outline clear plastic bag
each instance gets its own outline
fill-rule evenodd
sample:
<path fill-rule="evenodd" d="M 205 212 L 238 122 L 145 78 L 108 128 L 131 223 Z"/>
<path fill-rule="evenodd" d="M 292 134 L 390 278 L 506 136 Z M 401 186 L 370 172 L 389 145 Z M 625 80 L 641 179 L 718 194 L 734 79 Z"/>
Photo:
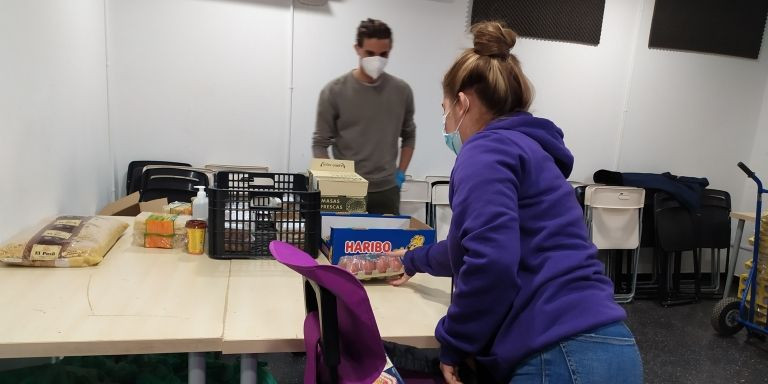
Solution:
<path fill-rule="evenodd" d="M 106 217 L 80 216 L 61 216 L 32 232 L 24 232 L 19 234 L 0 246 L 0 261 L 11 264 L 29 266 L 56 267 L 80 267 L 96 265 L 102 261 L 105 255 L 127 228 L 128 224 L 118 220 Z"/>
<path fill-rule="evenodd" d="M 135 217 L 134 223 L 134 244 L 142 247 L 151 248 L 182 248 L 186 247 L 187 233 L 185 226 L 187 221 L 191 219 L 192 216 L 144 212 Z"/>

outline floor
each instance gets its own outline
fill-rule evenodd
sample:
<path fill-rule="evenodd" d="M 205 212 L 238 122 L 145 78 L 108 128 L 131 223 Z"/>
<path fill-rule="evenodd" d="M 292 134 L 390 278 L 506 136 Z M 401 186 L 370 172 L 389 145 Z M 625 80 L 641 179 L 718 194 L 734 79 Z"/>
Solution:
<path fill-rule="evenodd" d="M 649 384 L 698 383 L 768 383 L 768 343 L 753 339 L 747 340 L 747 334 L 744 330 L 732 337 L 724 338 L 717 335 L 710 324 L 710 317 L 717 300 L 705 300 L 695 304 L 667 308 L 663 308 L 654 301 L 640 300 L 624 306 L 628 314 L 628 324 L 635 334 L 644 361 L 645 382 Z M 302 382 L 303 357 L 286 354 L 264 355 L 260 359 L 268 361 L 268 367 L 280 384 L 298 384 Z"/>
<path fill-rule="evenodd" d="M 743 330 L 733 337 L 721 337 L 716 334 L 710 324 L 710 317 L 717 300 L 706 300 L 696 304 L 667 308 L 663 308 L 653 301 L 637 301 L 625 306 L 628 313 L 628 324 L 635 334 L 643 358 L 646 383 L 768 383 L 768 344 L 753 338 L 747 341 L 747 332 Z"/>

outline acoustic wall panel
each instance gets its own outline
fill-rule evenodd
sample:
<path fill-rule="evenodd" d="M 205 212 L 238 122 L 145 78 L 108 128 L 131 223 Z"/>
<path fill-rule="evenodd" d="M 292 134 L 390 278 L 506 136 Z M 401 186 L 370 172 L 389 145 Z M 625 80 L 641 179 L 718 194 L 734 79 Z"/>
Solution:
<path fill-rule="evenodd" d="M 605 5 L 605 0 L 473 0 L 471 23 L 489 20 L 500 20 L 504 21 L 521 36 L 526 37 L 573 42 L 594 45 L 598 45 L 600 41 L 603 17 Z"/>
<path fill-rule="evenodd" d="M 768 0 L 656 0 L 649 41 L 649 47 L 721 54 L 756 59 L 758 58 L 768 12 Z"/>

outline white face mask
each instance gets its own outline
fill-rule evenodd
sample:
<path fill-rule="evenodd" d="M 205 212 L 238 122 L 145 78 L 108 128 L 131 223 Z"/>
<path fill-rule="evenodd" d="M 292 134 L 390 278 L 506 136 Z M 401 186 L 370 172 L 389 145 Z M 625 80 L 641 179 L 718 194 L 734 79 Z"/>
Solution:
<path fill-rule="evenodd" d="M 375 80 L 382 74 L 387 63 L 388 59 L 380 56 L 369 56 L 361 59 L 361 65 L 364 72 Z"/>

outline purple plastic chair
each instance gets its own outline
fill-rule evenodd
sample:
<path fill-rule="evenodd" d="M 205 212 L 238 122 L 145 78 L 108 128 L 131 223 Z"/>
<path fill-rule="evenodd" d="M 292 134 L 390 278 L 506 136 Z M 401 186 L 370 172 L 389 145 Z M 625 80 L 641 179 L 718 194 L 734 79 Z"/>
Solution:
<path fill-rule="evenodd" d="M 278 261 L 305 277 L 305 303 L 307 307 L 307 315 L 304 325 L 305 344 L 307 355 L 304 383 L 314 384 L 318 382 L 318 376 L 332 383 L 372 383 L 379 377 L 386 363 L 386 356 L 368 297 L 361 283 L 352 275 L 343 269 L 330 265 L 320 265 L 310 255 L 284 242 L 272 241 L 269 247 L 272 254 Z"/>
<path fill-rule="evenodd" d="M 386 363 L 386 355 L 367 293 L 361 283 L 351 273 L 332 265 L 321 265 L 307 253 L 289 244 L 273 240 L 268 247 L 275 259 L 305 277 L 305 302 L 307 313 L 304 324 L 304 338 L 307 355 L 304 379 L 304 384 L 329 383 L 372 383 L 381 375 Z M 412 378 L 402 377 L 408 384 L 439 383 L 443 381 L 418 375 Z"/>

